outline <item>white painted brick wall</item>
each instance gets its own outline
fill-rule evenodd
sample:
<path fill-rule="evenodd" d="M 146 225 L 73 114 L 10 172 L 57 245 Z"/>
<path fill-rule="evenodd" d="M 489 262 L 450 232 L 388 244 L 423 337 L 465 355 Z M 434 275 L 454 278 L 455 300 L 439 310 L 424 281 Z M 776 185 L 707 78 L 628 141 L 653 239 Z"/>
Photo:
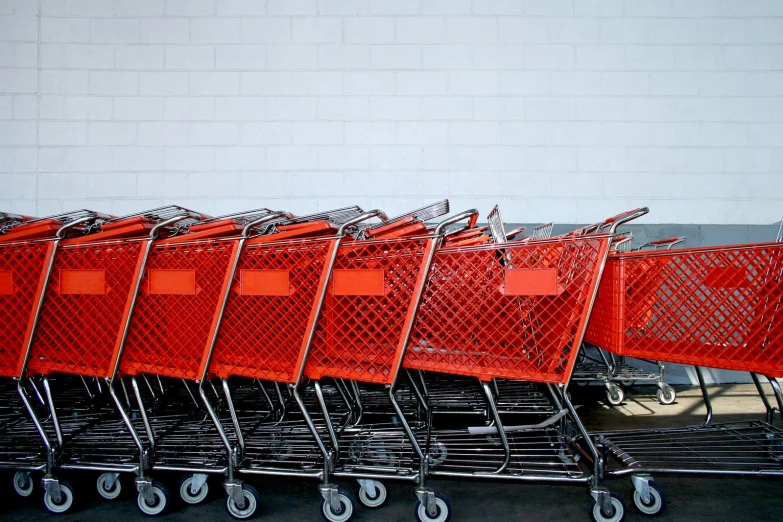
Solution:
<path fill-rule="evenodd" d="M 456 206 L 478 205 L 484 213 L 497 201 L 509 222 L 592 221 L 630 206 L 650 205 L 649 222 L 710 223 L 767 223 L 779 219 L 783 174 L 783 3 L 778 0 L 266 0 L 0 0 L 0 210 L 45 214 L 85 206 L 120 214 L 166 203 L 180 203 L 208 212 L 227 212 L 255 205 L 303 212 L 348 204 L 381 205 L 390 213 L 448 196 Z"/>

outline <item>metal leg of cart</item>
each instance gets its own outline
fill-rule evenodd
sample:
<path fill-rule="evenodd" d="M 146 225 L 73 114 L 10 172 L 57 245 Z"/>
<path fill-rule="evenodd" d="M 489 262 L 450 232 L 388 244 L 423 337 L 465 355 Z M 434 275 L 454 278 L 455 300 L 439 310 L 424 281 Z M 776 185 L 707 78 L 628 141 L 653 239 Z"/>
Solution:
<path fill-rule="evenodd" d="M 73 502 L 73 493 L 70 487 L 60 482 L 54 474 L 54 470 L 58 449 L 52 442 L 42 424 L 24 387 L 24 378 L 20 378 L 17 382 L 17 390 L 46 449 L 46 461 L 45 474 L 42 480 L 45 492 L 44 502 L 48 510 L 57 513 L 63 513 L 69 509 Z M 50 415 L 54 405 L 48 404 Z"/>
<path fill-rule="evenodd" d="M 230 514 L 236 518 L 249 518 L 257 509 L 259 495 L 255 490 L 235 477 L 235 471 L 241 461 L 244 443 L 242 434 L 230 396 L 226 379 L 223 379 L 225 392 L 230 405 L 232 420 L 239 444 L 235 446 L 231 443 L 219 417 L 207 394 L 204 381 L 199 382 L 199 394 L 205 407 L 217 430 L 219 436 L 227 453 L 227 461 L 226 478 L 223 485 L 227 495 L 226 506 Z"/>
<path fill-rule="evenodd" d="M 321 508 L 324 515 L 328 520 L 338 517 L 347 509 L 354 510 L 354 504 L 352 498 L 339 489 L 337 485 L 329 482 L 329 477 L 334 468 L 334 460 L 336 456 L 336 450 L 329 450 L 320 435 L 300 393 L 299 383 L 293 387 L 294 398 L 317 445 L 324 458 L 322 483 L 318 487 L 323 500 Z M 336 442 L 336 436 L 327 412 L 324 413 L 332 442 Z M 323 396 L 319 394 L 319 403 Z M 321 390 L 319 385 L 315 390 Z M 346 520 L 350 519 L 349 515 Z"/>
<path fill-rule="evenodd" d="M 710 397 L 703 374 L 702 370 L 699 366 L 694 366 L 694 368 L 707 412 L 703 424 L 704 426 L 711 424 L 713 416 L 713 410 L 712 403 Z"/>
<path fill-rule="evenodd" d="M 438 514 L 439 509 L 449 509 L 442 496 L 437 494 L 433 489 L 426 486 L 426 476 L 428 472 L 429 453 L 423 451 L 419 442 L 406 418 L 402 409 L 397 400 L 395 395 L 396 389 L 396 383 L 389 387 L 389 398 L 408 438 L 419 460 L 419 467 L 418 486 L 415 493 L 418 500 L 430 518 L 435 518 Z"/>
<path fill-rule="evenodd" d="M 772 424 L 774 419 L 774 413 L 775 409 L 771 406 L 766 394 L 758 377 L 757 373 L 751 373 L 751 376 L 758 393 L 765 407 L 766 413 L 766 419 L 767 423 Z"/>
<path fill-rule="evenodd" d="M 565 387 L 561 385 L 559 389 L 559 394 L 580 434 L 585 441 L 594 463 L 592 481 L 590 488 L 590 494 L 593 499 L 589 511 L 592 518 L 597 521 L 622 520 L 624 515 L 625 506 L 619 495 L 612 493 L 606 488 L 600 485 L 605 467 L 605 457 L 593 441 L 580 419 Z"/>

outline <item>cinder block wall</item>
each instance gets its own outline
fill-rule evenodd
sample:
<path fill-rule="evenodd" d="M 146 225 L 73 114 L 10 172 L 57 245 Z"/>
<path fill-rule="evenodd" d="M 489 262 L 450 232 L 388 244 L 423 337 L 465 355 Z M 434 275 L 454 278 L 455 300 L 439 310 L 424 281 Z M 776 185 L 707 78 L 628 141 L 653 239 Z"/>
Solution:
<path fill-rule="evenodd" d="M 166 203 L 179 203 L 213 214 L 262 205 L 302 212 L 354 203 L 395 212 L 448 196 L 456 207 L 478 206 L 486 213 L 497 201 L 509 222 L 591 222 L 629 207 L 648 204 L 653 210 L 647 223 L 762 224 L 780 219 L 783 184 L 783 0 L 0 0 L 0 208 L 41 215 L 83 206 L 120 214 Z"/>

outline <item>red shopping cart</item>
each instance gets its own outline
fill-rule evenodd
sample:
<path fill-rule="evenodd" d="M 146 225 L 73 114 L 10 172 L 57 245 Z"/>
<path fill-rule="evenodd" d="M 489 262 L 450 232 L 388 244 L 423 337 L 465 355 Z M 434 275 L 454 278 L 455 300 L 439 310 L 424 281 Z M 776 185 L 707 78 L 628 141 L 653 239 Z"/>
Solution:
<path fill-rule="evenodd" d="M 10 379 L 20 377 L 18 361 L 26 352 L 30 333 L 34 329 L 42 291 L 50 275 L 56 250 L 68 233 L 85 234 L 109 216 L 85 210 L 81 210 L 38 219 L 14 218 L 0 239 L 0 303 L 7 311 L 0 320 L 0 376 L 4 381 L 2 414 L 3 434 L 0 440 L 0 467 L 15 470 L 14 485 L 16 492 L 24 497 L 32 494 L 34 485 L 30 472 L 45 472 L 44 486 L 52 486 L 52 494 L 44 497 L 47 506 L 54 505 L 53 499 L 61 500 L 56 480 L 52 481 L 53 458 L 51 438 L 53 426 L 50 418 L 43 422 L 29 418 L 23 413 L 24 407 L 19 403 L 20 395 L 26 406 L 32 406 L 23 392 L 20 379 L 16 385 Z M 36 407 L 46 410 L 52 409 L 51 397 L 48 397 L 48 386 L 44 386 L 45 393 L 36 389 Z"/>
<path fill-rule="evenodd" d="M 600 487 L 600 468 L 594 467 L 592 474 L 583 471 L 569 455 L 571 451 L 567 438 L 554 426 L 568 413 L 580 431 L 585 431 L 564 389 L 571 376 L 608 251 L 611 236 L 618 225 L 646 213 L 648 209 L 637 209 L 612 218 L 590 230 L 566 236 L 454 248 L 444 247 L 436 252 L 417 318 L 404 359 L 405 368 L 476 377 L 481 381 L 491 414 L 492 427 L 438 433 L 433 429 L 427 435 L 429 474 L 435 476 L 474 476 L 478 474 L 525 480 L 545 480 L 589 483 L 594 500 L 590 512 L 622 514 L 620 498 Z M 489 382 L 495 378 L 522 380 L 559 385 L 561 398 L 567 407 L 546 421 L 532 426 L 503 427 Z M 426 504 L 419 507 L 418 516 L 422 520 L 436 516 L 438 504 L 434 513 Z M 482 440 L 476 435 L 489 435 L 492 440 Z M 603 228 L 609 229 L 609 233 L 597 233 Z M 492 231 L 499 235 L 498 226 Z"/>
<path fill-rule="evenodd" d="M 777 378 L 783 375 L 781 307 L 781 272 L 783 268 L 783 246 L 779 243 L 753 244 L 623 253 L 610 256 L 600 288 L 590 335 L 597 345 L 619 355 L 694 365 L 707 410 L 705 425 L 666 430 L 619 431 L 595 434 L 594 438 L 613 458 L 606 474 L 613 476 L 632 475 L 635 505 L 645 514 L 659 514 L 667 506 L 662 491 L 652 480 L 649 473 L 678 473 L 783 476 L 781 453 L 783 431 L 772 424 L 774 414 L 757 374 L 767 376 L 780 410 L 783 400 Z M 750 372 L 767 411 L 766 421 L 712 424 L 712 407 L 700 366 Z"/>

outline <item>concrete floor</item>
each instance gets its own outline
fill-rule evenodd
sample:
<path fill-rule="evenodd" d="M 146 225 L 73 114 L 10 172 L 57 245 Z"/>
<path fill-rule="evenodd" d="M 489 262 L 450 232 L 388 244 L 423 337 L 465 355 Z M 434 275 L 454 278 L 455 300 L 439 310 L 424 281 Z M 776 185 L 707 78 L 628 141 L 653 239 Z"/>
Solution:
<path fill-rule="evenodd" d="M 545 520 L 586 521 L 589 498 L 583 486 L 559 486 L 538 484 L 487 482 L 460 480 L 433 480 L 430 484 L 449 498 L 453 512 L 452 520 Z M 688 521 L 783 520 L 783 498 L 780 480 L 753 478 L 706 478 L 679 476 L 664 476 L 656 481 L 667 493 L 668 509 L 659 519 L 663 522 Z M 629 391 L 625 403 L 615 409 L 601 403 L 602 389 L 591 387 L 574 392 L 574 402 L 583 405 L 578 412 L 591 430 L 643 427 L 659 427 L 701 423 L 704 413 L 698 388 L 678 388 L 677 404 L 662 407 L 657 401 L 652 388 L 639 388 Z M 132 482 L 125 482 L 123 496 L 114 502 L 99 501 L 93 493 L 94 481 L 82 478 L 77 507 L 71 514 L 60 517 L 48 516 L 40 501 L 40 489 L 28 500 L 17 499 L 9 488 L 3 490 L 0 519 L 10 521 L 30 521 L 44 519 L 71 521 L 142 520 L 131 495 Z M 251 481 L 261 493 L 261 507 L 256 519 L 268 521 L 320 520 L 319 499 L 315 482 L 291 479 L 263 478 Z M 763 409 L 752 385 L 711 386 L 717 421 L 759 418 Z M 413 520 L 413 485 L 397 483 L 389 486 L 389 502 L 377 512 L 359 507 L 354 519 L 358 522 Z M 160 521 L 189 521 L 195 518 L 214 520 L 232 520 L 225 511 L 225 500 L 218 481 L 213 481 L 209 500 L 203 506 L 186 508 L 176 504 Z M 606 486 L 621 495 L 628 505 L 626 521 L 647 520 L 635 510 L 630 500 L 633 491 L 629 479 L 606 481 Z M 347 489 L 356 490 L 351 481 L 342 481 Z M 177 484 L 172 477 L 171 490 Z"/>

